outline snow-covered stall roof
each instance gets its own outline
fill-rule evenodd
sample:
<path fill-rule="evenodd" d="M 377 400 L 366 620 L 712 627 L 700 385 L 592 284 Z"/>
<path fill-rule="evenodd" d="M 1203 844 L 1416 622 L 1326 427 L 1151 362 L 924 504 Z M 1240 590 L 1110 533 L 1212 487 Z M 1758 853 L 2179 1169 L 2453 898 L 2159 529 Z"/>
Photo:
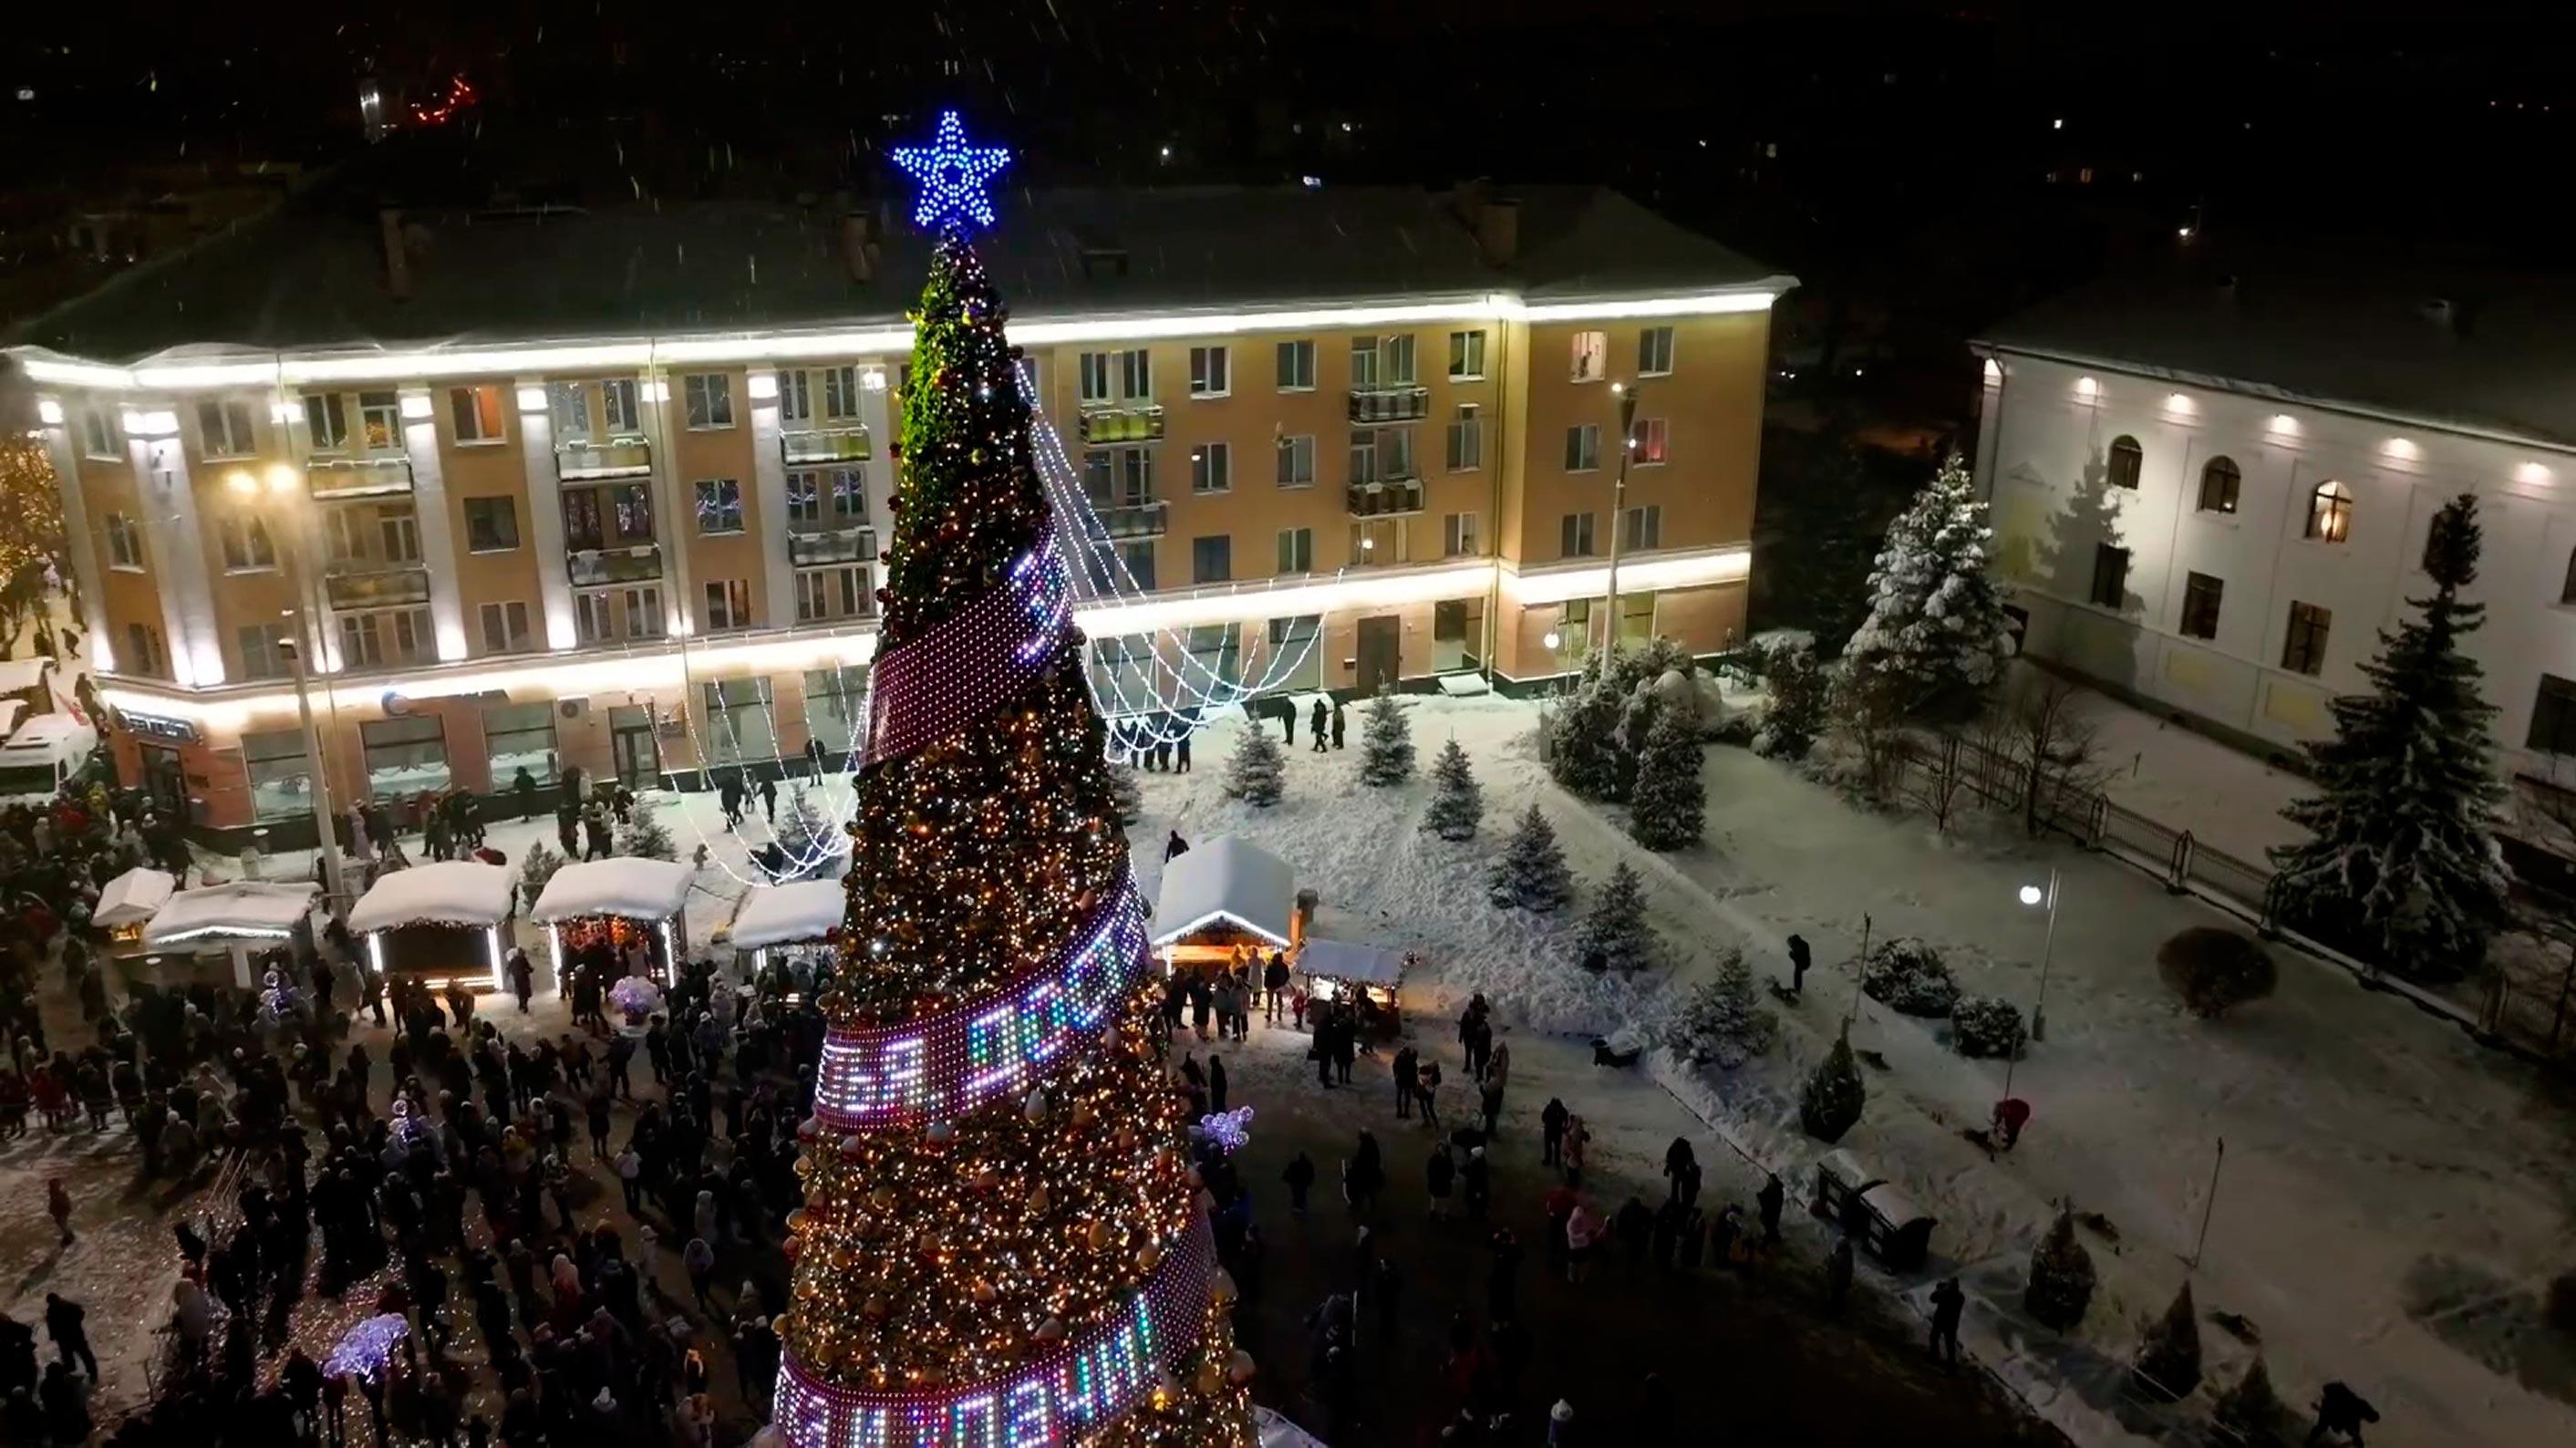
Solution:
<path fill-rule="evenodd" d="M 55 661 L 49 657 L 38 655 L 24 660 L 0 660 L 0 693 L 15 693 L 32 688 L 43 682 Z"/>
<path fill-rule="evenodd" d="M 358 934 L 416 924 L 490 926 L 507 917 L 511 909 L 514 877 L 509 869 L 479 862 L 458 860 L 427 863 L 384 873 L 350 910 L 348 928 Z"/>
<path fill-rule="evenodd" d="M 1271 1409 L 1255 1406 L 1253 1412 L 1259 1448 L 1327 1448 L 1324 1443 L 1298 1425 Z"/>
<path fill-rule="evenodd" d="M 195 941 L 215 943 L 227 940 L 286 939 L 297 922 L 309 915 L 317 888 L 314 884 L 238 881 L 180 891 L 170 896 L 145 929 L 144 944 L 149 948 Z"/>
<path fill-rule="evenodd" d="M 539 924 L 585 916 L 612 916 L 641 920 L 658 920 L 677 914 L 685 902 L 693 869 L 687 864 L 633 857 L 617 857 L 565 865 L 554 874 L 529 914 Z"/>
<path fill-rule="evenodd" d="M 1297 959 L 1297 968 L 1310 976 L 1392 988 L 1401 983 L 1402 957 L 1398 953 L 1367 945 L 1323 939 L 1309 938 L 1304 944 Z"/>
<path fill-rule="evenodd" d="M 1164 865 L 1155 910 L 1153 944 L 1160 946 L 1221 920 L 1285 947 L 1289 944 L 1295 889 L 1294 869 L 1284 860 L 1239 837 L 1223 837 L 1194 848 Z"/>
<path fill-rule="evenodd" d="M 139 866 L 113 878 L 103 887 L 91 920 L 94 927 L 107 928 L 136 924 L 149 920 L 170 899 L 176 888 L 176 879 L 167 872 Z"/>
<path fill-rule="evenodd" d="M 730 943 L 737 949 L 753 949 L 786 943 L 819 941 L 844 922 L 849 900 L 840 880 L 797 881 L 751 891 L 730 926 Z"/>

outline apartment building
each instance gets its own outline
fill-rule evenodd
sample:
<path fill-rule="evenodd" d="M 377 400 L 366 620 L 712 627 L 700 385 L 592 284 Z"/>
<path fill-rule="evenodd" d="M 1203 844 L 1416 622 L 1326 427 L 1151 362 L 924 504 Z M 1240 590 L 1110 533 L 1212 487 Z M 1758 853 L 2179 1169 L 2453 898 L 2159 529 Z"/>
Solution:
<path fill-rule="evenodd" d="M 301 617 L 333 798 L 450 787 L 506 792 L 519 771 L 697 784 L 709 769 L 844 755 L 861 710 L 915 300 L 928 242 L 864 214 L 716 203 L 594 215 L 280 214 L 37 320 L 14 347 L 55 460 L 107 699 L 125 715 L 120 764 L 214 832 L 300 837 L 309 783 L 288 644 Z M 1771 301 L 1792 282 L 1599 189 L 1545 189 L 1516 196 L 1292 188 L 1030 193 L 979 247 L 1012 309 L 1050 457 L 1091 505 L 1101 597 L 1081 614 L 1104 697 L 1143 708 L 1166 696 L 1180 649 L 1218 679 L 1337 691 L 1476 670 L 1509 688 L 1558 673 L 1615 623 L 1598 610 L 1619 528 L 1621 633 L 1720 650 L 1742 629 Z M 1638 392 L 1634 435 L 1621 438 L 1613 385 Z M 1609 516 L 1623 442 L 1630 451 L 1624 517 Z"/>

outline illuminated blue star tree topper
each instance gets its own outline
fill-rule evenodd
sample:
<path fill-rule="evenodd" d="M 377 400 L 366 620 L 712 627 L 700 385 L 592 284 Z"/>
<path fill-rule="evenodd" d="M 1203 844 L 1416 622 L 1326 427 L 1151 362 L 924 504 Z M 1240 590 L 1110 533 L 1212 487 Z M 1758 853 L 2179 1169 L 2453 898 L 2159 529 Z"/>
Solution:
<path fill-rule="evenodd" d="M 921 184 L 913 219 L 917 225 L 935 229 L 954 223 L 990 227 L 996 218 L 984 187 L 1008 162 L 1011 154 L 1002 147 L 972 147 L 966 144 L 960 116 L 953 110 L 942 113 L 931 147 L 897 147 L 892 154 L 896 165 Z"/>

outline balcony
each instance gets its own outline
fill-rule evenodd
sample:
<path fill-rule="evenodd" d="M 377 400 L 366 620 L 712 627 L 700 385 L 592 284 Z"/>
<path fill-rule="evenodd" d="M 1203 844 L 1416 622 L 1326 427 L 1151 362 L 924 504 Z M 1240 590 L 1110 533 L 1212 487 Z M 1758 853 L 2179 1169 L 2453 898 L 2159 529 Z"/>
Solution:
<path fill-rule="evenodd" d="M 1417 385 L 1394 386 L 1352 388 L 1349 398 L 1349 421 L 1360 424 L 1392 423 L 1424 419 L 1430 413 L 1428 388 Z"/>
<path fill-rule="evenodd" d="M 1425 504 L 1424 487 L 1420 478 L 1396 477 L 1349 485 L 1347 492 L 1348 513 L 1358 518 L 1392 517 L 1423 512 Z"/>
<path fill-rule="evenodd" d="M 1168 501 L 1156 499 L 1139 503 L 1118 505 L 1094 501 L 1092 511 L 1099 520 L 1107 537 L 1120 540 L 1162 537 L 1168 530 Z"/>
<path fill-rule="evenodd" d="M 320 458 L 308 458 L 305 467 L 309 496 L 318 501 L 409 496 L 415 487 L 411 464 L 407 456 L 399 452 L 382 455 Z"/>
<path fill-rule="evenodd" d="M 559 479 L 566 483 L 649 476 L 653 465 L 652 449 L 648 440 L 639 435 L 621 435 L 598 441 L 582 440 L 563 443 L 556 447 L 556 463 Z"/>
<path fill-rule="evenodd" d="M 430 599 L 430 579 L 422 564 L 359 558 L 332 561 L 324 569 L 325 595 L 330 606 L 341 611 L 425 604 Z"/>
<path fill-rule="evenodd" d="M 1086 407 L 1080 414 L 1081 439 L 1088 444 L 1101 445 L 1158 441 L 1165 436 L 1165 411 L 1160 405 L 1143 405 Z"/>
<path fill-rule="evenodd" d="M 782 459 L 788 466 L 800 466 L 865 461 L 872 457 L 871 437 L 866 426 L 850 426 L 798 429 L 782 431 L 779 442 Z"/>
<path fill-rule="evenodd" d="M 662 558 L 658 542 L 599 549 L 576 549 L 569 552 L 567 560 L 570 585 L 575 587 L 652 582 L 659 582 L 662 575 Z"/>
<path fill-rule="evenodd" d="M 825 531 L 791 532 L 787 540 L 792 565 L 798 567 L 825 566 L 876 562 L 878 552 L 874 530 L 865 526 Z"/>

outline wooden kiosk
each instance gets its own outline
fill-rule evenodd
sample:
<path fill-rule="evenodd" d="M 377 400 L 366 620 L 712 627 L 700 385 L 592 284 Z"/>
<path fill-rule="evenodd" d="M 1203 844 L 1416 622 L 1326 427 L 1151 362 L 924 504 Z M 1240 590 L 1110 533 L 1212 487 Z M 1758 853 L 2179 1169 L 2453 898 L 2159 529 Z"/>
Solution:
<path fill-rule="evenodd" d="M 675 966 L 687 950 L 683 911 L 694 870 L 689 864 L 636 857 L 614 857 L 603 860 L 566 864 L 555 873 L 531 909 L 529 919 L 545 927 L 553 968 L 560 974 L 567 952 L 606 942 L 622 960 L 630 947 L 640 942 L 648 952 L 649 976 L 657 985 L 668 987 Z"/>
<path fill-rule="evenodd" d="M 515 908 L 515 876 L 504 867 L 462 860 L 426 863 L 383 873 L 349 912 L 347 928 L 365 941 L 368 965 L 381 980 L 400 975 L 439 990 L 461 980 L 474 990 L 508 991 L 501 928 Z"/>
<path fill-rule="evenodd" d="M 1152 945 L 1169 973 L 1187 969 L 1222 971 L 1232 962 L 1238 949 L 1248 946 L 1265 957 L 1272 950 L 1293 951 L 1298 937 L 1294 870 L 1286 861 L 1241 838 L 1223 837 L 1196 848 L 1164 864 L 1153 919 Z"/>

